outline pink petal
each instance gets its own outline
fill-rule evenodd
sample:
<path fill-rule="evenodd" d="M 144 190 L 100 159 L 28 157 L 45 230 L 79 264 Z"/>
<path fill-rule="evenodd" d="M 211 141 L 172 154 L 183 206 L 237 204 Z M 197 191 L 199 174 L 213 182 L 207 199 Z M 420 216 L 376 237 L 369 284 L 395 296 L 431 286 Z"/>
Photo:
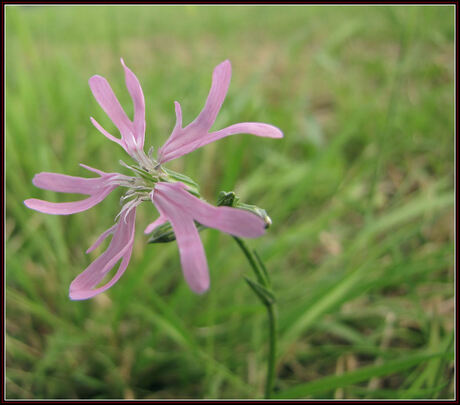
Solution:
<path fill-rule="evenodd" d="M 159 149 L 159 153 L 161 156 L 162 151 L 164 151 L 168 150 L 174 146 L 171 146 L 172 143 L 177 142 L 177 138 L 180 137 L 180 138 L 185 136 L 185 132 L 183 128 L 182 127 L 182 114 L 181 107 L 179 102 L 175 101 L 174 104 L 175 106 L 176 122 L 175 126 L 171 135 L 163 146 L 163 147 Z"/>
<path fill-rule="evenodd" d="M 200 145 L 201 146 L 230 135 L 237 134 L 250 134 L 262 137 L 275 138 L 282 138 L 283 134 L 281 130 L 275 126 L 263 123 L 255 122 L 249 122 L 245 123 L 241 123 L 235 124 L 220 130 L 211 133 L 204 139 L 202 141 Z"/>
<path fill-rule="evenodd" d="M 181 129 L 181 123 L 178 126 L 179 118 L 181 122 L 180 104 L 176 103 L 176 127 L 168 140 L 159 151 L 160 162 L 167 161 L 162 158 L 177 148 L 189 143 L 193 143 L 200 137 L 207 134 L 214 123 L 222 105 L 229 87 L 231 76 L 231 63 L 227 60 L 220 64 L 214 69 L 211 88 L 206 101 L 205 105 L 203 109 L 196 119 L 185 128 Z"/>
<path fill-rule="evenodd" d="M 153 201 L 159 210 L 167 216 L 170 221 L 175 234 L 180 254 L 181 263 L 184 276 L 191 289 L 198 294 L 205 292 L 209 287 L 210 282 L 208 268 L 203 246 L 193 220 L 185 211 L 171 202 L 167 195 L 167 189 L 163 190 L 161 188 L 153 192 Z"/>
<path fill-rule="evenodd" d="M 265 223 L 262 218 L 246 210 L 228 207 L 215 207 L 200 199 L 192 195 L 186 190 L 186 186 L 181 183 L 163 183 L 161 182 L 156 185 L 154 193 L 161 192 L 175 206 L 200 223 L 208 227 L 214 228 L 238 237 L 254 238 L 263 235 L 265 231 Z"/>
<path fill-rule="evenodd" d="M 100 293 L 104 292 L 115 284 L 121 277 L 125 271 L 129 263 L 132 251 L 132 248 L 123 259 L 116 273 L 112 279 L 108 283 L 101 287 L 96 289 L 79 289 L 69 290 L 69 298 L 73 300 L 84 300 L 92 298 Z"/>
<path fill-rule="evenodd" d="M 89 253 L 95 249 L 111 234 L 116 230 L 117 224 L 116 224 L 101 234 L 91 247 L 86 250 L 86 253 Z"/>
<path fill-rule="evenodd" d="M 110 173 L 106 173 L 100 170 L 89 166 L 81 163 L 79 165 L 87 170 L 95 173 L 101 175 L 99 176 L 104 176 L 113 174 L 114 173 L 108 174 Z M 116 172 L 115 175 L 117 174 Z"/>
<path fill-rule="evenodd" d="M 35 175 L 32 182 L 37 187 L 47 190 L 49 190 L 58 192 L 84 194 L 89 195 L 101 189 L 106 183 L 106 179 L 101 177 L 97 178 L 88 178 L 76 177 L 62 174 L 45 172 L 42 172 Z"/>
<path fill-rule="evenodd" d="M 131 123 L 120 104 L 107 80 L 99 75 L 94 75 L 89 80 L 89 84 L 92 92 L 96 100 L 120 131 L 121 133 L 129 131 L 132 129 Z"/>
<path fill-rule="evenodd" d="M 129 154 L 131 148 L 135 146 L 133 142 L 134 138 L 134 128 L 132 123 L 127 116 L 106 79 L 98 75 L 95 75 L 89 79 L 89 84 L 92 92 L 96 100 L 119 130 L 122 136 L 122 145 Z M 118 138 L 113 137 L 106 131 L 101 131 L 102 127 L 98 124 L 96 127 L 106 136 L 115 141 Z"/>
<path fill-rule="evenodd" d="M 175 129 L 179 129 L 182 128 L 182 114 L 181 107 L 179 102 L 176 101 L 174 102 L 175 106 L 176 122 Z"/>
<path fill-rule="evenodd" d="M 69 295 L 72 300 L 81 300 L 91 298 L 109 288 L 118 281 L 128 266 L 132 251 L 134 239 L 135 219 L 135 210 L 128 215 L 128 219 L 126 223 L 122 220 L 117 223 L 113 237 L 106 251 L 94 261 L 78 276 L 74 280 L 71 284 L 69 290 Z M 110 281 L 99 288 L 95 288 L 116 264 L 121 259 L 123 259 L 116 273 Z"/>
<path fill-rule="evenodd" d="M 162 225 L 168 221 L 167 217 L 160 215 L 158 218 L 147 226 L 144 231 L 144 234 L 150 234 L 156 228 Z"/>
<path fill-rule="evenodd" d="M 55 203 L 37 199 L 28 199 L 23 202 L 29 208 L 44 213 L 56 215 L 69 215 L 87 210 L 100 202 L 112 191 L 117 187 L 115 186 L 111 186 L 103 189 L 99 192 L 94 194 L 90 197 L 81 201 L 73 202 Z"/>
<path fill-rule="evenodd" d="M 225 137 L 236 134 L 250 134 L 262 137 L 277 138 L 283 138 L 283 133 L 276 127 L 268 124 L 255 122 L 251 123 L 240 123 L 232 125 L 221 130 L 205 134 L 193 141 L 186 143 L 182 146 L 179 146 L 167 153 L 162 155 L 162 163 L 175 159 L 191 152 L 205 145 Z"/>
<path fill-rule="evenodd" d="M 190 124 L 182 129 L 180 104 L 176 103 L 176 125 L 171 135 L 164 145 L 159 150 L 159 163 L 164 163 L 189 153 L 202 146 L 227 136 L 235 134 L 245 133 L 263 137 L 278 138 L 284 137 L 282 133 L 278 128 L 268 124 L 253 122 L 235 124 L 218 131 L 209 132 L 215 120 L 225 98 L 229 86 L 231 75 L 231 66 L 229 61 L 224 61 L 214 69 L 212 85 L 205 106 L 198 117 Z"/>
<path fill-rule="evenodd" d="M 92 117 L 90 117 L 90 120 L 93 125 L 105 136 L 112 141 L 117 143 L 122 146 L 123 146 L 122 141 L 118 138 L 115 137 L 108 132 Z"/>
<path fill-rule="evenodd" d="M 190 129 L 195 128 L 204 131 L 208 131 L 214 123 L 223 103 L 228 91 L 232 72 L 230 60 L 226 60 L 214 68 L 211 88 L 207 98 L 205 106 L 197 118 L 188 126 Z"/>
<path fill-rule="evenodd" d="M 134 135 L 138 144 L 140 148 L 143 148 L 145 135 L 145 102 L 143 92 L 140 84 L 137 78 L 131 70 L 127 67 L 121 58 L 121 62 L 125 71 L 125 79 L 126 85 L 133 101 L 134 107 Z"/>

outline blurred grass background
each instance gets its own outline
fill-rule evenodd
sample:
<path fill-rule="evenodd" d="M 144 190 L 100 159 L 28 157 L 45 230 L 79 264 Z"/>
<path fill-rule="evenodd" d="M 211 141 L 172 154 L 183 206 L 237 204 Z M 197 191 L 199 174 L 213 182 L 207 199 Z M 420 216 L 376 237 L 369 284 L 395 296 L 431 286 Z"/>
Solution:
<path fill-rule="evenodd" d="M 453 234 L 454 112 L 454 6 L 321 7 L 317 6 L 89 6 L 7 6 L 6 11 L 6 205 L 7 356 L 6 393 L 8 398 L 259 398 L 263 392 L 267 344 L 265 311 L 242 279 L 251 271 L 230 236 L 210 230 L 202 233 L 211 273 L 211 291 L 200 297 L 191 292 L 182 278 L 176 244 L 146 245 L 143 227 L 157 216 L 154 207 L 146 204 L 138 210 L 136 241 L 131 262 L 123 278 L 106 293 L 86 302 L 71 302 L 67 296 L 69 283 L 98 255 L 84 253 L 99 234 L 110 226 L 119 209 L 119 192 L 86 213 L 56 217 L 28 210 L 21 201 L 31 197 L 67 202 L 70 197 L 37 189 L 31 183 L 34 173 L 48 171 L 88 177 L 80 162 L 107 171 L 126 171 L 116 162 L 128 159 L 121 147 L 105 139 L 88 121 L 91 115 L 114 134 L 114 127 L 92 96 L 86 80 L 96 73 L 108 79 L 129 115 L 133 111 L 119 60 L 122 56 L 143 85 L 147 109 L 146 146 L 162 146 L 174 124 L 173 100 L 181 101 L 186 124 L 196 117 L 208 95 L 213 67 L 228 57 L 234 66 L 231 86 L 215 128 L 243 121 L 269 122 L 284 130 L 284 140 L 268 140 L 240 134 L 209 145 L 167 166 L 197 179 L 207 200 L 215 201 L 219 190 L 235 190 L 245 202 L 265 207 L 274 222 L 266 236 L 250 242 L 266 261 L 278 299 L 280 322 L 276 396 L 280 398 L 453 398 L 454 254 Z"/>

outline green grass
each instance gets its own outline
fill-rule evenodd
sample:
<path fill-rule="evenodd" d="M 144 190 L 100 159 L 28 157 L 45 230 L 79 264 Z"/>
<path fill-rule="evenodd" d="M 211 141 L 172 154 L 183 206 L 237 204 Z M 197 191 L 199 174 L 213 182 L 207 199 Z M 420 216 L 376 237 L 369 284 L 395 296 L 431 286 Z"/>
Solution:
<path fill-rule="evenodd" d="M 122 56 L 143 85 L 147 108 L 146 146 L 162 146 L 174 124 L 173 100 L 181 101 L 185 124 L 194 118 L 204 104 L 214 66 L 228 57 L 233 65 L 233 79 L 215 128 L 242 121 L 270 122 L 284 130 L 285 139 L 273 140 L 242 135 L 219 140 L 167 166 L 197 180 L 206 199 L 215 201 L 220 190 L 235 190 L 244 202 L 266 208 L 274 223 L 264 238 L 248 242 L 265 260 L 278 301 L 279 343 L 276 398 L 453 398 L 454 230 L 454 6 L 344 7 L 296 6 L 283 7 L 127 6 L 6 7 L 6 327 L 6 398 L 259 398 L 263 395 L 267 346 L 265 310 L 243 280 L 251 271 L 231 237 L 212 230 L 201 232 L 211 272 L 211 290 L 201 297 L 190 292 L 182 276 L 176 244 L 147 245 L 142 229 L 157 216 L 154 207 L 147 204 L 138 210 L 136 240 L 132 260 L 122 279 L 106 293 L 86 302 L 71 302 L 67 295 L 69 283 L 98 255 L 84 253 L 100 233 L 111 226 L 120 206 L 117 193 L 86 213 L 55 217 L 28 210 L 21 201 L 30 197 L 67 202 L 69 197 L 35 188 L 31 182 L 35 173 L 47 170 L 86 177 L 82 162 L 106 171 L 124 171 L 117 161 L 129 159 L 121 148 L 104 138 L 88 121 L 91 115 L 110 131 L 115 129 L 92 96 L 86 81 L 94 74 L 106 76 L 129 115 L 132 109 L 119 60 Z"/>

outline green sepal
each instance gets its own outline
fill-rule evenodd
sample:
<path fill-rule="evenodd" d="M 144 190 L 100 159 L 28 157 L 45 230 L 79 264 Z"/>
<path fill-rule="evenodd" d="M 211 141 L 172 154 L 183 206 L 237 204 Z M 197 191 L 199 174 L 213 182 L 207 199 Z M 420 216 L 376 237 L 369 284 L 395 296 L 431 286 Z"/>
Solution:
<path fill-rule="evenodd" d="M 164 168 L 161 169 L 166 173 L 167 177 L 167 181 L 168 180 L 172 182 L 181 182 L 188 186 L 187 192 L 188 191 L 192 194 L 198 197 L 200 197 L 199 186 L 196 182 L 189 177 L 180 173 L 178 173 L 172 170 Z"/>
<path fill-rule="evenodd" d="M 221 191 L 218 196 L 217 205 L 220 206 L 227 206 L 246 210 L 251 212 L 257 215 L 263 219 L 265 223 L 265 229 L 271 226 L 272 222 L 270 218 L 265 210 L 254 205 L 251 205 L 240 202 L 240 200 L 233 191 L 229 192 Z"/>
<path fill-rule="evenodd" d="M 263 219 L 265 223 L 265 227 L 266 229 L 270 227 L 272 223 L 271 218 L 270 218 L 265 210 L 254 205 L 250 205 L 238 202 L 235 207 L 236 208 L 243 209 L 251 212 L 257 215 Z"/>
<path fill-rule="evenodd" d="M 217 206 L 223 206 L 234 207 L 238 203 L 239 199 L 233 191 L 229 192 L 221 191 L 218 196 L 217 202 Z"/>
<path fill-rule="evenodd" d="M 175 234 L 170 223 L 168 222 L 159 226 L 151 233 L 147 243 L 166 243 L 171 242 L 176 240 Z M 207 228 L 199 223 L 195 221 L 196 228 L 200 232 Z"/>
<path fill-rule="evenodd" d="M 257 295 L 264 305 L 269 306 L 275 303 L 276 299 L 273 293 L 266 288 L 260 284 L 256 282 L 245 276 L 243 276 L 245 280 L 249 286 L 255 293 Z"/>
<path fill-rule="evenodd" d="M 133 171 L 146 181 L 154 184 L 154 183 L 158 182 L 158 178 L 154 176 L 153 176 L 148 172 L 140 167 L 127 164 L 123 161 L 119 159 L 119 163 L 123 166 Z"/>
<path fill-rule="evenodd" d="M 171 242 L 175 240 L 175 235 L 171 225 L 168 221 L 167 223 L 166 223 L 155 228 L 153 232 L 150 234 L 150 238 L 148 239 L 147 243 L 166 243 Z"/>

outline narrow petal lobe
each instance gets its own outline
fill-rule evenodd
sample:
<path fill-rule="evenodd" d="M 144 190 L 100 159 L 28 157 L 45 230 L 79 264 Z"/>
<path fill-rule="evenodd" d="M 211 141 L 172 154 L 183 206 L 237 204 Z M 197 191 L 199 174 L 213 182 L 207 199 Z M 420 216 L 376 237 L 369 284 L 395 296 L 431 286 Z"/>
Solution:
<path fill-rule="evenodd" d="M 71 284 L 69 290 L 69 297 L 73 300 L 82 300 L 90 298 L 108 289 L 118 281 L 128 266 L 132 251 L 134 240 L 135 218 L 135 209 L 127 215 L 127 221 L 120 219 L 114 230 L 112 239 L 107 250 L 103 253 L 95 260 L 78 276 L 74 280 Z M 112 279 L 103 286 L 96 288 L 97 286 L 117 263 L 121 258 L 121 262 L 118 269 Z"/>
<path fill-rule="evenodd" d="M 89 83 L 92 93 L 99 104 L 119 130 L 123 137 L 124 137 L 126 133 L 132 131 L 132 124 L 125 113 L 107 80 L 99 75 L 95 75 L 89 79 Z"/>
<path fill-rule="evenodd" d="M 37 199 L 28 199 L 23 202 L 29 208 L 43 213 L 57 215 L 68 215 L 85 211 L 96 205 L 104 199 L 116 186 L 111 187 L 108 187 L 86 199 L 80 201 L 74 202 L 55 203 Z"/>
<path fill-rule="evenodd" d="M 82 212 L 92 207 L 100 202 L 118 186 L 110 180 L 118 175 L 114 173 L 106 173 L 82 164 L 81 166 L 100 175 L 100 177 L 92 178 L 87 178 L 77 177 L 56 173 L 43 172 L 34 176 L 33 183 L 36 186 L 43 189 L 59 192 L 89 195 L 89 197 L 83 200 L 73 202 L 55 203 L 33 198 L 23 201 L 28 208 L 44 213 L 56 215 L 67 215 Z"/>
<path fill-rule="evenodd" d="M 144 231 L 144 234 L 149 234 L 154 231 L 154 229 L 162 225 L 168 221 L 167 217 L 160 215 L 158 218 L 147 226 Z"/>
<path fill-rule="evenodd" d="M 142 89 L 140 84 L 137 78 L 133 72 L 126 66 L 123 59 L 120 60 L 125 71 L 125 80 L 127 88 L 131 96 L 133 102 L 134 108 L 134 119 L 133 123 L 134 127 L 134 134 L 136 141 L 140 148 L 143 148 L 145 135 L 145 101 Z"/>
<path fill-rule="evenodd" d="M 179 250 L 181 263 L 184 276 L 188 284 L 193 291 L 199 294 L 204 293 L 209 287 L 210 282 L 209 277 L 208 267 L 202 243 L 192 217 L 178 206 L 174 204 L 168 195 L 168 189 L 156 189 L 153 195 L 153 201 L 159 210 L 167 216 L 171 224 L 175 234 Z"/>
<path fill-rule="evenodd" d="M 167 195 L 170 201 L 195 220 L 208 227 L 214 228 L 238 237 L 254 238 L 263 235 L 265 231 L 265 223 L 263 219 L 251 212 L 240 209 L 228 207 L 215 207 L 200 199 L 190 194 L 183 183 L 163 183 L 161 182 L 156 185 L 155 192 L 160 192 Z"/>
<path fill-rule="evenodd" d="M 278 128 L 268 124 L 255 122 L 243 123 L 238 123 L 217 131 L 209 132 L 216 119 L 217 115 L 221 108 L 229 87 L 231 76 L 231 63 L 227 60 L 218 65 L 214 70 L 211 88 L 204 108 L 195 120 L 184 128 L 182 128 L 182 115 L 180 110 L 180 106 L 176 102 L 176 124 L 171 135 L 165 143 L 159 150 L 158 157 L 159 163 L 165 163 L 189 153 L 200 147 L 229 135 L 245 133 L 263 137 L 276 138 L 280 138 L 284 136 Z"/>

